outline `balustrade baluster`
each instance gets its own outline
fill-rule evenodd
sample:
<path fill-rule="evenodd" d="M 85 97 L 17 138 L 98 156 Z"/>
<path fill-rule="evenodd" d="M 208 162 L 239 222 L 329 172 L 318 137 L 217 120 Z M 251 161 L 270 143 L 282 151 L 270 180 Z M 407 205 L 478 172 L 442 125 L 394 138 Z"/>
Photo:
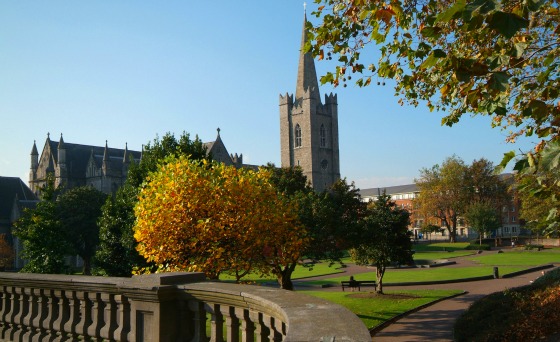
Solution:
<path fill-rule="evenodd" d="M 282 341 L 283 335 L 281 332 L 282 322 L 276 318 L 274 317 L 269 316 L 265 316 L 264 322 L 267 327 L 268 327 L 269 331 L 269 335 L 268 337 L 269 341 L 277 342 Z"/>
<path fill-rule="evenodd" d="M 103 325 L 100 328 L 99 335 L 104 339 L 114 339 L 113 335 L 118 326 L 117 323 L 117 305 L 115 301 L 115 295 L 106 293 L 99 293 L 99 299 L 103 304 L 103 309 L 99 308 L 99 314 L 101 315 L 98 320 L 101 324 L 102 321 Z"/>
<path fill-rule="evenodd" d="M 12 308 L 12 298 L 13 296 L 10 290 L 10 287 L 4 286 L 0 286 L 1 295 L 2 295 L 1 299 L 0 308 L 0 339 L 4 339 L 7 336 L 6 333 L 10 327 L 10 323 L 7 318 L 10 317 L 10 312 Z"/>
<path fill-rule="evenodd" d="M 206 335 L 206 314 L 205 307 L 204 303 L 200 301 L 195 300 L 189 302 L 189 308 L 193 313 L 192 318 L 193 316 L 193 338 L 191 342 L 207 342 L 208 338 Z"/>
<path fill-rule="evenodd" d="M 53 293 L 57 300 L 58 307 L 56 320 L 53 323 L 51 329 L 51 335 L 54 336 L 54 332 L 58 332 L 57 341 L 63 341 L 67 340 L 68 332 L 65 328 L 67 323 L 70 318 L 70 304 L 65 291 L 59 290 L 54 290 Z"/>
<path fill-rule="evenodd" d="M 267 342 L 268 340 L 268 336 L 269 334 L 268 329 L 265 324 L 263 314 L 259 312 L 250 312 L 250 316 L 252 320 L 255 324 L 255 341 L 258 342 Z"/>
<path fill-rule="evenodd" d="M 241 318 L 241 338 L 242 342 L 253 342 L 255 339 L 255 325 L 250 316 L 251 316 L 249 310 L 245 309 L 240 309 L 236 308 L 236 316 Z"/>
<path fill-rule="evenodd" d="M 25 288 L 16 287 L 15 292 L 17 296 L 17 313 L 14 317 L 13 321 L 15 330 L 10 336 L 10 340 L 15 341 L 20 341 L 22 336 L 27 332 L 28 327 L 24 325 L 23 320 L 29 309 L 27 305 L 27 300 L 28 296 L 25 293 Z"/>
<path fill-rule="evenodd" d="M 88 334 L 88 327 L 91 323 L 91 302 L 88 297 L 88 293 L 81 291 L 75 291 L 75 295 L 79 304 L 79 323 L 75 327 L 75 333 L 79 336 L 89 337 Z"/>
<path fill-rule="evenodd" d="M 94 340 L 101 341 L 100 332 L 104 324 L 104 310 L 105 306 L 101 298 L 101 294 L 98 292 L 89 292 L 87 295 L 88 300 L 87 301 L 91 306 L 88 311 L 87 307 L 86 310 L 90 315 L 89 327 L 87 325 L 87 335 L 94 339 Z"/>
<path fill-rule="evenodd" d="M 68 314 L 69 312 L 68 319 L 64 325 L 64 330 L 68 335 L 69 338 L 74 341 L 78 339 L 78 334 L 77 329 L 78 323 L 79 325 L 81 321 L 80 312 L 80 300 L 77 296 L 76 291 L 65 291 L 64 295 L 68 302 Z"/>
<path fill-rule="evenodd" d="M 58 304 L 53 302 L 53 290 L 41 289 L 40 290 L 38 305 L 38 314 L 34 320 L 33 324 L 37 329 L 37 334 L 33 335 L 32 341 L 43 341 L 49 334 L 53 333 L 52 328 L 52 324 L 54 321 L 54 314 Z"/>
<path fill-rule="evenodd" d="M 117 326 L 118 326 L 113 335 L 113 338 L 118 341 L 128 341 L 131 339 L 129 337 L 131 332 L 130 311 L 130 303 L 127 297 L 122 295 L 115 295 L 114 298 L 116 306 L 117 316 L 118 321 Z"/>
<path fill-rule="evenodd" d="M 211 331 L 210 342 L 222 342 L 224 341 L 223 337 L 224 333 L 223 329 L 224 323 L 223 315 L 222 315 L 219 304 L 214 304 L 210 305 L 207 305 L 208 311 L 211 315 Z"/>
<path fill-rule="evenodd" d="M 40 289 L 34 288 L 25 288 L 24 290 L 25 298 L 27 299 L 23 304 L 27 307 L 27 311 L 26 315 L 22 318 L 22 324 L 28 329 L 22 336 L 21 340 L 25 341 L 29 341 L 38 331 L 38 326 L 33 324 L 34 320 L 39 316 L 39 312 L 41 296 Z"/>
<path fill-rule="evenodd" d="M 224 307 L 223 305 L 220 309 L 222 314 L 225 318 L 226 332 L 226 341 L 231 342 L 239 342 L 240 324 L 235 312 L 235 307 L 229 306 Z"/>

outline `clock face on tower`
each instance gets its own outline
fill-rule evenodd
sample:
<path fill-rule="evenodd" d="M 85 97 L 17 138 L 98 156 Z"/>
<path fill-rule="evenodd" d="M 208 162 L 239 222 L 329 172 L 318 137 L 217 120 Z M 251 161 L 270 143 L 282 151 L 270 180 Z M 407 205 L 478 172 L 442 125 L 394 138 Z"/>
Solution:
<path fill-rule="evenodd" d="M 328 161 L 325 159 L 324 158 L 321 162 L 321 168 L 324 170 L 326 170 L 328 166 Z"/>

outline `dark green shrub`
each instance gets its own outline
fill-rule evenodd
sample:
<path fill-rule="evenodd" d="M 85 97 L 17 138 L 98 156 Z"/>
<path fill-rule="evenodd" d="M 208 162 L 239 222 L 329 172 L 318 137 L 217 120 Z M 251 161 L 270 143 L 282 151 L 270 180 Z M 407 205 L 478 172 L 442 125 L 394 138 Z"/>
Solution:
<path fill-rule="evenodd" d="M 479 342 L 502 341 L 535 341 L 554 336 L 557 332 L 557 326 L 550 322 L 559 322 L 560 316 L 560 273 L 560 268 L 546 272 L 530 285 L 509 289 L 489 295 L 472 304 L 470 308 L 462 314 L 456 322 L 454 328 L 455 341 L 464 342 L 475 341 Z"/>
<path fill-rule="evenodd" d="M 472 242 L 464 249 L 471 250 L 490 250 L 491 248 L 489 244 L 484 244 L 486 243 L 480 244 L 477 242 Z"/>
<path fill-rule="evenodd" d="M 526 250 L 531 250 L 535 249 L 540 250 L 544 248 L 544 245 L 540 244 L 527 244 L 529 245 L 525 245 L 524 248 Z"/>

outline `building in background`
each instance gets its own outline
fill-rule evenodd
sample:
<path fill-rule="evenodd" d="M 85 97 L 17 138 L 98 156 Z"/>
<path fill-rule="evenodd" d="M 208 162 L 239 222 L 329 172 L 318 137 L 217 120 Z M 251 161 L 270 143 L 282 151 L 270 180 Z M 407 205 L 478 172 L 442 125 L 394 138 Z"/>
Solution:
<path fill-rule="evenodd" d="M 433 235 L 436 237 L 446 237 L 447 231 L 444 227 L 443 223 L 437 218 L 425 218 L 414 204 L 414 200 L 420 195 L 420 190 L 416 184 L 408 184 L 406 185 L 392 186 L 388 187 L 363 189 L 360 192 L 363 202 L 368 202 L 375 201 L 377 197 L 384 193 L 391 196 L 391 199 L 400 207 L 410 212 L 410 221 L 409 230 L 414 233 L 414 238 L 419 238 L 426 235 L 422 233 L 422 227 L 426 224 L 432 224 L 442 227 L 442 233 Z M 524 224 L 519 218 L 520 203 L 516 196 L 515 189 L 512 189 L 510 204 L 502 208 L 502 227 L 491 233 L 491 237 L 497 237 L 514 238 L 523 235 L 530 235 L 530 232 L 523 228 Z M 478 232 L 471 228 L 465 220 L 460 217 L 457 221 L 457 239 L 474 239 L 478 237 Z M 507 179 L 513 181 L 511 174 L 503 174 L 501 179 Z"/>

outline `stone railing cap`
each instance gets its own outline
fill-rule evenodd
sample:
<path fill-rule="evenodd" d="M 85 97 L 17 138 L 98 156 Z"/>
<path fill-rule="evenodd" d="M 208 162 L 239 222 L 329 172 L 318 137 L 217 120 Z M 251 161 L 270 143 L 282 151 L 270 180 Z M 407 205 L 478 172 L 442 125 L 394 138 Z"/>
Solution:
<path fill-rule="evenodd" d="M 169 285 L 176 285 L 192 283 L 198 282 L 202 282 L 206 281 L 206 277 L 204 273 L 200 272 L 175 272 L 173 273 L 163 273 L 140 275 L 136 275 L 126 281 L 126 285 L 130 287 L 153 287 Z"/>

